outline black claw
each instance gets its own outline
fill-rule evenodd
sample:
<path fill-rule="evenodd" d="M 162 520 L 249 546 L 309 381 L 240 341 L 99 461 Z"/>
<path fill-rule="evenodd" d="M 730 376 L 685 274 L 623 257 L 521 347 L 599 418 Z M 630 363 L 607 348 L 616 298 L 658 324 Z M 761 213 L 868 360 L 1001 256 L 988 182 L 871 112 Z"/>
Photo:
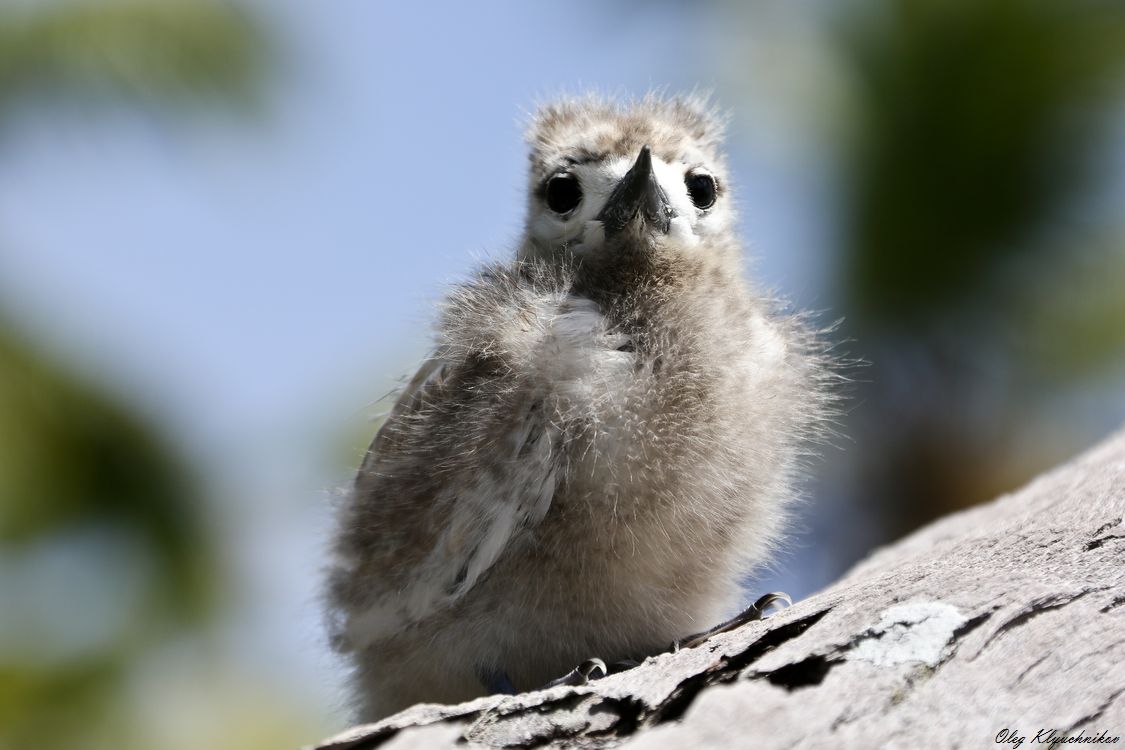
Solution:
<path fill-rule="evenodd" d="M 604 660 L 597 658 L 591 658 L 581 663 L 567 674 L 544 685 L 542 689 L 556 687 L 561 685 L 578 686 L 586 684 L 590 681 L 606 676 L 608 670 Z"/>
<path fill-rule="evenodd" d="M 767 611 L 777 605 L 781 605 L 778 610 L 792 605 L 792 599 L 783 592 L 771 592 L 761 597 L 741 613 L 730 619 L 706 631 L 692 635 L 684 639 L 673 642 L 670 649 L 673 653 L 682 648 L 690 648 L 700 645 L 715 635 L 733 630 L 749 622 L 765 619 Z"/>

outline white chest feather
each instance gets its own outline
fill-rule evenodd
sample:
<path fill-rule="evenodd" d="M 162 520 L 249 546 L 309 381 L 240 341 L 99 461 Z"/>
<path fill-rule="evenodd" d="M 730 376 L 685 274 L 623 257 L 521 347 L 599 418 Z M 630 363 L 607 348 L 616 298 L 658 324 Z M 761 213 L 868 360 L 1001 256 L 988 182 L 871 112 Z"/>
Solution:
<path fill-rule="evenodd" d="M 550 384 L 564 403 L 576 409 L 596 407 L 602 399 L 611 399 L 625 388 L 634 363 L 634 354 L 625 350 L 631 342 L 626 334 L 609 332 L 606 319 L 592 300 L 571 296 L 560 305 L 550 321 L 546 337 L 539 351 L 539 360 L 535 365 L 542 382 Z"/>

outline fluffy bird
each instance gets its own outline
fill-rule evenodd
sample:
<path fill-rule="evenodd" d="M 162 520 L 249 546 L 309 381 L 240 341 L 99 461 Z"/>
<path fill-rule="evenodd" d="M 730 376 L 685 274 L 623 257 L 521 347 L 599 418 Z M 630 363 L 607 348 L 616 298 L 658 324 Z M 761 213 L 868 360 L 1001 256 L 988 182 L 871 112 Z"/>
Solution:
<path fill-rule="evenodd" d="M 808 438 L 825 422 L 828 369 L 819 336 L 801 319 L 746 284 L 726 165 L 721 152 L 722 123 L 701 99 L 648 97 L 627 104 L 592 98 L 565 100 L 540 109 L 529 128 L 530 174 L 526 227 L 514 258 L 484 267 L 444 299 L 432 354 L 405 387 L 371 445 L 340 513 L 328 583 L 331 641 L 351 659 L 359 719 L 374 720 L 418 702 L 457 702 L 498 690 L 526 690 L 542 686 L 592 655 L 611 661 L 642 659 L 738 610 L 741 580 L 776 549 Z"/>

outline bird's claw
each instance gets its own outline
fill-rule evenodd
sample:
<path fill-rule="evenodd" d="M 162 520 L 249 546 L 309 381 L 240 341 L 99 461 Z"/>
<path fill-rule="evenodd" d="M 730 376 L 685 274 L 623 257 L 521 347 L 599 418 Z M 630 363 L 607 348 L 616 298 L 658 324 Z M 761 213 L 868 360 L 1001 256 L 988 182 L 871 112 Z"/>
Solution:
<path fill-rule="evenodd" d="M 764 619 L 771 608 L 784 608 L 792 605 L 791 597 L 782 592 L 773 592 L 764 595 L 738 615 L 706 631 L 673 642 L 670 651 L 675 652 L 682 648 L 691 648 L 702 644 L 712 636 L 733 630 L 748 622 Z M 630 660 L 616 662 L 607 667 L 606 662 L 599 658 L 591 658 L 584 661 L 568 673 L 544 685 L 539 689 L 545 689 L 560 686 L 581 686 L 612 673 L 618 673 L 638 666 L 638 662 Z"/>
<path fill-rule="evenodd" d="M 602 678 L 609 672 L 605 662 L 597 657 L 586 660 L 565 675 L 550 682 L 542 687 L 549 688 L 562 685 L 575 686 L 586 685 L 590 680 Z"/>
<path fill-rule="evenodd" d="M 673 642 L 670 651 L 675 652 L 683 648 L 690 648 L 700 645 L 715 635 L 733 630 L 749 622 L 765 619 L 768 611 L 772 608 L 783 609 L 792 605 L 792 599 L 784 592 L 772 592 L 764 595 L 742 612 L 734 617 L 710 629 Z"/>

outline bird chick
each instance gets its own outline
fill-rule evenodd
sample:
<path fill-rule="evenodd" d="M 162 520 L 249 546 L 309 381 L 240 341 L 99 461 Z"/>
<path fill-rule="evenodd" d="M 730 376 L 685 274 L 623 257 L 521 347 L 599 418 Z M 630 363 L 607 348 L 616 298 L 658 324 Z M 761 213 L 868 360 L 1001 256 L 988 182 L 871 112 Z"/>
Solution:
<path fill-rule="evenodd" d="M 751 291 L 745 280 L 718 120 L 700 100 L 650 96 L 624 105 L 593 98 L 565 100 L 539 110 L 530 129 L 530 173 L 526 227 L 515 258 L 488 266 L 450 292 L 442 306 L 433 353 L 403 390 L 372 444 L 340 513 L 327 589 L 333 645 L 351 658 L 360 720 L 374 720 L 418 702 L 458 702 L 500 689 L 533 690 L 586 659 L 639 660 L 728 616 L 740 604 L 740 581 L 771 554 L 782 530 L 805 440 L 824 422 L 826 368 L 819 339 L 798 317 L 784 315 L 774 301 Z"/>

